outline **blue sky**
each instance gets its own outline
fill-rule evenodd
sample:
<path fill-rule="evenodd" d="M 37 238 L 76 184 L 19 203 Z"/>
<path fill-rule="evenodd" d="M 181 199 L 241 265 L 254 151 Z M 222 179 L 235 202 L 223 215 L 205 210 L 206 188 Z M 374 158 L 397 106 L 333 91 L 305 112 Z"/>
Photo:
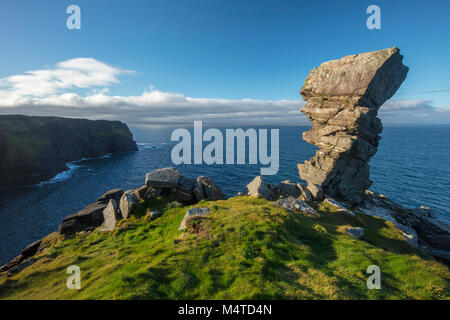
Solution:
<path fill-rule="evenodd" d="M 59 93 L 71 92 L 83 96 L 108 87 L 107 96 L 137 97 L 150 90 L 151 85 L 158 94 L 151 99 L 168 99 L 167 103 L 189 97 L 217 103 L 217 99 L 232 100 L 236 108 L 242 99 L 274 102 L 267 109 L 274 107 L 279 100 L 301 100 L 298 91 L 312 68 L 325 61 L 351 54 L 376 50 L 394 46 L 399 47 L 410 70 L 407 78 L 398 92 L 391 100 L 403 100 L 403 105 L 393 109 L 414 112 L 421 112 L 434 122 L 450 122 L 449 112 L 425 115 L 436 108 L 442 111 L 450 111 L 450 18 L 450 2 L 446 0 L 420 1 L 407 0 L 385 1 L 258 1 L 254 0 L 240 1 L 226 0 L 152 1 L 134 0 L 130 1 L 102 0 L 66 1 L 62 0 L 28 1 L 1 1 L 0 8 L 0 87 L 3 79 L 32 70 L 45 70 L 54 68 L 58 63 L 78 58 L 90 58 L 119 70 L 130 70 L 135 72 L 119 72 L 113 76 L 118 80 L 80 86 L 74 85 L 58 89 Z M 35 114 L 56 112 L 60 115 L 98 117 L 100 112 L 70 109 L 66 102 L 67 109 L 20 105 L 17 109 L 0 107 L 0 113 L 25 112 Z M 66 25 L 66 7 L 75 3 L 81 7 L 81 30 L 67 30 Z M 375 3 L 381 7 L 381 30 L 369 30 L 366 26 L 366 7 Z M 108 110 L 106 117 L 117 117 L 121 113 Z M 403 122 L 396 115 L 393 122 Z M 422 122 L 419 118 L 406 121 Z M 168 115 L 160 112 L 162 119 Z"/>

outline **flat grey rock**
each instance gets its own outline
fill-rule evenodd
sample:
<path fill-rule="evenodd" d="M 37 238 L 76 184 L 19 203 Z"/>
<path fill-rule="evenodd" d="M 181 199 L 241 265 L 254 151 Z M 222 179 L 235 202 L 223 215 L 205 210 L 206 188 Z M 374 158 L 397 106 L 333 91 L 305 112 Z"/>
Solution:
<path fill-rule="evenodd" d="M 312 215 L 316 215 L 318 213 L 313 208 L 306 203 L 302 201 L 291 196 L 284 198 L 278 200 L 273 203 L 273 205 L 279 207 L 295 212 L 305 212 Z"/>
<path fill-rule="evenodd" d="M 295 198 L 297 198 L 302 194 L 302 190 L 300 189 L 298 185 L 288 180 L 287 180 L 280 182 L 277 188 L 277 192 L 281 195 L 286 196 L 291 196 Z"/>
<path fill-rule="evenodd" d="M 361 239 L 363 237 L 364 233 L 364 229 L 360 227 L 350 227 L 346 229 L 346 233 L 354 238 L 359 239 Z"/>
<path fill-rule="evenodd" d="M 186 222 L 189 218 L 194 217 L 202 217 L 206 215 L 210 212 L 210 209 L 206 207 L 202 207 L 200 208 L 192 208 L 188 210 L 187 210 L 186 214 L 183 219 L 178 230 L 182 230 L 186 229 Z"/>
<path fill-rule="evenodd" d="M 164 168 L 155 170 L 147 174 L 145 184 L 147 186 L 157 188 L 175 188 L 181 178 L 180 172 L 176 169 L 172 167 Z"/>
<path fill-rule="evenodd" d="M 163 213 L 159 210 L 156 210 L 148 212 L 148 216 L 152 219 L 155 219 L 161 216 L 162 214 Z"/>

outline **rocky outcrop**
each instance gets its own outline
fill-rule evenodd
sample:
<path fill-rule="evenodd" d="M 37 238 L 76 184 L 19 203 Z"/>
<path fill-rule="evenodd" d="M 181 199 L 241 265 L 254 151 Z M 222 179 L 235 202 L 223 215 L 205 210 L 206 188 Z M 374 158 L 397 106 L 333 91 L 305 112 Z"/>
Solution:
<path fill-rule="evenodd" d="M 54 117 L 36 117 L 17 115 L 1 115 L 0 120 L 0 187 L 9 188 L 35 184 L 52 178 L 58 173 L 68 169 L 66 163 L 84 158 L 96 157 L 108 154 L 128 152 L 137 150 L 136 144 L 133 140 L 132 134 L 126 125 L 118 121 L 109 121 L 101 120 L 95 121 L 80 119 L 69 119 Z"/>
<path fill-rule="evenodd" d="M 280 194 L 293 197 L 296 198 L 300 197 L 302 194 L 302 190 L 299 186 L 299 185 L 287 180 L 280 182 L 277 188 L 277 192 Z"/>
<path fill-rule="evenodd" d="M 163 168 L 155 170 L 149 173 L 147 173 L 146 178 L 145 185 L 151 187 L 158 189 L 169 188 L 167 189 L 174 188 L 178 185 L 178 183 L 181 178 L 181 174 L 177 169 L 170 167 L 166 168 Z"/>
<path fill-rule="evenodd" d="M 104 204 L 108 204 L 109 203 L 111 199 L 113 199 L 117 202 L 119 202 L 123 194 L 123 190 L 121 189 L 113 189 L 106 192 L 106 193 L 96 200 L 99 202 Z"/>
<path fill-rule="evenodd" d="M 298 212 L 305 212 L 311 215 L 316 215 L 317 213 L 315 209 L 314 209 L 306 203 L 302 201 L 291 196 L 288 196 L 288 197 L 280 199 L 274 202 L 273 205 L 279 207 L 283 208 L 289 211 Z"/>
<path fill-rule="evenodd" d="M 267 183 L 263 180 L 261 176 L 256 176 L 246 187 L 243 192 L 241 192 L 237 195 L 244 196 L 251 196 L 264 198 L 270 200 L 275 197 L 275 188 L 271 185 Z"/>
<path fill-rule="evenodd" d="M 145 186 L 152 188 L 149 192 L 159 195 L 171 195 L 178 201 L 182 203 L 195 203 L 204 200 L 220 200 L 225 198 L 220 188 L 215 183 L 212 178 L 205 176 L 199 176 L 196 179 L 182 176 L 180 172 L 174 168 L 170 167 L 155 170 L 147 174 L 146 177 Z"/>
<path fill-rule="evenodd" d="M 161 195 L 175 198 L 178 202 L 173 202 L 171 206 L 176 207 L 185 204 L 192 204 L 202 200 L 214 200 L 225 199 L 220 189 L 211 178 L 203 176 L 196 178 L 198 179 L 183 177 L 177 169 L 171 167 L 154 170 L 146 175 L 145 185 L 133 190 L 129 190 L 125 192 L 121 189 L 115 189 L 108 191 L 100 197 L 96 201 L 80 211 L 65 218 L 59 228 L 59 233 L 67 236 L 84 231 L 91 231 L 101 226 L 101 231 L 112 231 L 119 220 L 129 218 L 135 211 L 141 200 L 146 201 L 150 201 Z M 155 211 L 148 216 L 153 219 L 157 217 L 162 213 Z"/>
<path fill-rule="evenodd" d="M 450 264 L 450 225 L 436 218 L 430 208 L 424 207 L 409 209 L 403 207 L 383 195 L 376 194 L 370 191 L 366 191 L 367 201 L 357 209 L 366 214 L 379 217 L 392 222 L 401 232 L 406 241 L 413 247 L 419 247 L 428 253 L 444 260 Z"/>
<path fill-rule="evenodd" d="M 39 240 L 32 243 L 22 250 L 21 254 L 14 258 L 6 264 L 0 267 L 0 272 L 8 271 L 10 273 L 15 273 L 20 271 L 34 263 L 36 261 L 32 257 L 37 253 L 45 248 L 47 246 L 41 241 L 43 240 Z"/>
<path fill-rule="evenodd" d="M 225 198 L 220 189 L 215 183 L 212 178 L 205 176 L 199 176 L 196 181 L 193 191 L 195 197 L 198 202 L 205 199 L 212 200 L 221 200 Z"/>
<path fill-rule="evenodd" d="M 93 230 L 101 225 L 104 221 L 103 214 L 104 209 L 107 207 L 107 204 L 100 202 L 96 202 L 89 205 L 80 211 L 74 214 L 70 215 L 63 219 L 62 223 L 59 227 L 59 232 L 66 235 L 73 234 L 77 232 L 84 231 Z"/>
<path fill-rule="evenodd" d="M 377 109 L 396 92 L 406 77 L 408 68 L 402 64 L 402 57 L 397 47 L 379 51 L 347 56 L 340 59 L 322 63 L 319 67 L 312 70 L 300 92 L 303 97 L 307 102 L 302 111 L 314 125 L 310 131 L 303 133 L 304 140 L 321 148 L 312 159 L 298 166 L 300 178 L 308 183 L 308 188 L 319 190 L 334 198 L 345 200 L 353 204 L 361 203 L 364 198 L 364 193 L 371 185 L 369 178 L 369 160 L 377 151 L 379 136 L 382 130 L 382 123 L 377 117 Z"/>

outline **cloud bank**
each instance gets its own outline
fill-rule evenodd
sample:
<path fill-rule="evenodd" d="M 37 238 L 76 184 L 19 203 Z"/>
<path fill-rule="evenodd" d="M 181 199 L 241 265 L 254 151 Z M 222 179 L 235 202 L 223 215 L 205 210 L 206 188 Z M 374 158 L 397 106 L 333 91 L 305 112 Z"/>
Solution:
<path fill-rule="evenodd" d="M 215 99 L 187 97 L 180 93 L 166 92 L 150 89 L 137 96 L 116 96 L 108 94 L 110 85 L 120 84 L 119 76 L 132 72 L 110 66 L 93 58 L 76 58 L 58 63 L 54 68 L 29 71 L 0 79 L 0 114 L 49 115 L 95 119 L 121 120 L 133 127 L 143 127 L 153 125 L 171 125 L 192 124 L 194 120 L 200 120 L 209 125 L 300 125 L 310 123 L 299 110 L 304 104 L 300 97 L 296 100 Z M 450 123 L 450 108 L 436 108 L 427 100 L 396 100 L 385 103 L 380 110 L 380 118 L 386 123 Z M 86 91 L 84 94 L 76 91 Z"/>

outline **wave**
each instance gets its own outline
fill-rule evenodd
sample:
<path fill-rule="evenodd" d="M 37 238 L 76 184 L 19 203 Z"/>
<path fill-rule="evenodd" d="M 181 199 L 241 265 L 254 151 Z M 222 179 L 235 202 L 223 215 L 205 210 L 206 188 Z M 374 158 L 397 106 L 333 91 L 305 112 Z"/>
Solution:
<path fill-rule="evenodd" d="M 47 181 L 40 182 L 37 186 L 43 186 L 63 181 L 68 179 L 72 177 L 75 171 L 84 166 L 74 164 L 80 162 L 81 160 L 78 161 L 65 163 L 69 169 L 65 171 L 59 173 L 54 177 L 51 179 Z"/>
<path fill-rule="evenodd" d="M 49 180 L 38 183 L 37 186 L 42 186 L 59 182 L 64 181 L 71 178 L 73 175 L 79 168 L 84 167 L 83 165 L 79 165 L 79 163 L 86 161 L 97 159 L 104 159 L 112 157 L 112 153 L 111 153 L 101 156 L 94 157 L 88 158 L 82 158 L 79 160 L 68 162 L 67 161 L 66 165 L 69 169 L 65 171 L 58 173 L 56 176 Z"/>
<path fill-rule="evenodd" d="M 156 149 L 160 146 L 150 143 L 137 143 L 138 148 L 139 150 L 150 149 Z"/>
<path fill-rule="evenodd" d="M 112 153 L 110 153 L 105 155 L 94 157 L 86 158 L 82 158 L 79 160 L 77 160 L 69 163 L 75 164 L 73 163 L 80 163 L 80 162 L 92 160 L 97 159 L 103 159 L 108 158 L 112 156 Z"/>

